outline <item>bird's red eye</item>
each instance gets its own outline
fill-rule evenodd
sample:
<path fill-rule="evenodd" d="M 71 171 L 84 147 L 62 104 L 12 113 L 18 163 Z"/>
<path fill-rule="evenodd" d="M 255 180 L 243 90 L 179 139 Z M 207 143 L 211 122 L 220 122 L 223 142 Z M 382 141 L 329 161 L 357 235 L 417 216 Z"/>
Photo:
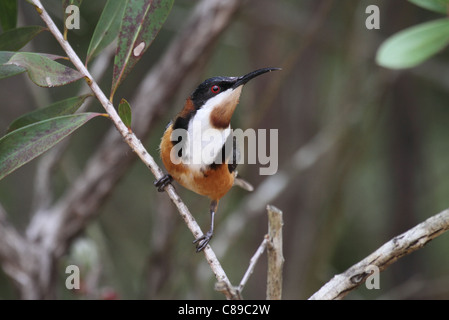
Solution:
<path fill-rule="evenodd" d="M 216 93 L 220 92 L 220 87 L 217 85 L 213 85 L 210 90 L 211 90 L 211 92 L 216 94 Z"/>

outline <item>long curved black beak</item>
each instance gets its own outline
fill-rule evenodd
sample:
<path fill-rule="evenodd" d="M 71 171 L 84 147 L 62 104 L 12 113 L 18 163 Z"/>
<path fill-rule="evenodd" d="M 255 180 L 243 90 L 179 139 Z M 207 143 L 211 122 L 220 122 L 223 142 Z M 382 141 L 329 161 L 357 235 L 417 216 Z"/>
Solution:
<path fill-rule="evenodd" d="M 282 69 L 280 68 L 263 68 L 251 72 L 243 76 L 237 78 L 237 80 L 233 86 L 231 87 L 234 89 L 240 86 L 245 84 L 252 79 L 262 74 L 273 71 L 280 70 Z"/>

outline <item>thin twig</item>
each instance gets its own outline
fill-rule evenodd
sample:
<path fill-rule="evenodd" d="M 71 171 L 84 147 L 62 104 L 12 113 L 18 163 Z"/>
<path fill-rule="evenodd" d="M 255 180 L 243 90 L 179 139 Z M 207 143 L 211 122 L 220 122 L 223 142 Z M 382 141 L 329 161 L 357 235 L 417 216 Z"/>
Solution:
<path fill-rule="evenodd" d="M 152 172 L 157 179 L 161 178 L 163 174 L 151 155 L 146 150 L 138 138 L 131 132 L 121 120 L 112 104 L 102 91 L 71 46 L 65 39 L 44 8 L 39 0 L 31 0 L 42 19 L 47 25 L 50 31 L 66 53 L 72 63 L 79 72 L 83 75 L 86 82 L 107 113 L 119 132 L 130 147 L 139 157 L 142 161 Z M 173 202 L 189 228 L 196 238 L 203 233 L 186 206 L 170 184 L 166 189 L 170 198 Z M 218 281 L 230 283 L 215 254 L 209 246 L 204 251 L 207 260 Z"/>
<path fill-rule="evenodd" d="M 367 257 L 351 267 L 343 273 L 336 275 L 318 291 L 309 298 L 311 300 L 326 300 L 341 299 L 345 297 L 348 293 L 364 283 L 367 278 L 371 275 L 372 266 L 378 267 L 381 272 L 402 257 L 421 248 L 430 241 L 448 230 L 449 230 L 449 208 L 442 212 L 429 218 L 428 219 L 402 234 L 393 238 Z"/>
<path fill-rule="evenodd" d="M 249 266 L 244 275 L 237 289 L 239 293 L 241 293 L 248 280 L 250 276 L 253 272 L 258 260 L 262 254 L 263 254 L 268 243 L 268 235 L 266 235 L 258 248 L 253 256 L 250 260 Z"/>
<path fill-rule="evenodd" d="M 282 236 L 283 216 L 282 211 L 271 205 L 267 205 L 268 217 L 269 239 L 267 252 L 268 260 L 267 285 L 267 292 L 266 294 L 267 300 L 280 300 L 282 296 L 283 267 L 284 261 L 283 253 Z"/>
<path fill-rule="evenodd" d="M 240 296 L 259 259 L 267 247 L 268 257 L 267 293 L 267 299 L 272 300 L 280 300 L 282 292 L 282 269 L 284 260 L 282 250 L 282 225 L 283 227 L 282 211 L 275 207 L 270 205 L 267 206 L 268 220 L 268 233 L 264 238 L 260 245 L 253 256 L 250 260 L 249 266 L 244 275 L 237 289 L 238 294 Z"/>

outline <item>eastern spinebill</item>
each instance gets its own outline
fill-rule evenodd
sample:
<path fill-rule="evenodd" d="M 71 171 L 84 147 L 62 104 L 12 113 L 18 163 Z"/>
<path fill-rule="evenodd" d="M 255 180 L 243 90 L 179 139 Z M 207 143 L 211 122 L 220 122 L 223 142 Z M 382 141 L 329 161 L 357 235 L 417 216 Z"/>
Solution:
<path fill-rule="evenodd" d="M 196 251 L 200 252 L 207 246 L 213 235 L 214 227 L 214 218 L 220 200 L 229 190 L 235 184 L 252 191 L 251 185 L 237 177 L 237 150 L 230 126 L 231 118 L 238 103 L 243 86 L 252 79 L 262 74 L 281 69 L 277 68 L 262 68 L 239 77 L 212 77 L 201 83 L 186 100 L 183 108 L 168 125 L 163 135 L 160 145 L 160 156 L 168 173 L 154 183 L 160 192 L 164 190 L 166 186 L 174 180 L 186 188 L 210 198 L 210 207 L 211 223 L 209 231 L 195 240 Z M 203 131 L 211 130 L 217 138 L 213 141 L 216 152 L 199 158 L 195 162 L 192 147 L 196 142 L 200 150 L 205 146 L 203 141 L 193 141 L 195 125 Z M 174 137 L 178 129 L 183 130 L 186 134 Z"/>

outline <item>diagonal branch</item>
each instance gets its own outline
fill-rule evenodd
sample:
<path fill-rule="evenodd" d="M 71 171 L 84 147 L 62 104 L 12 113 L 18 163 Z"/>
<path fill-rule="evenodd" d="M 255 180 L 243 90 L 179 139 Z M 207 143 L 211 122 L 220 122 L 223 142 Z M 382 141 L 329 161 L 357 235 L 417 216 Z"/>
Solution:
<path fill-rule="evenodd" d="M 52 208 L 34 217 L 27 231 L 28 237 L 40 243 L 56 257 L 61 256 L 65 251 L 71 239 L 79 233 L 93 216 L 104 198 L 110 191 L 125 170 L 120 165 L 123 161 L 128 168 L 132 158 L 122 156 L 126 151 L 121 143 L 119 148 L 110 142 L 117 142 L 118 138 L 116 134 L 109 134 L 102 147 L 102 152 L 97 152 L 88 163 L 86 170 L 61 200 Z M 157 179 L 162 177 L 162 172 L 135 134 L 129 131 L 119 117 L 113 105 L 106 97 L 70 45 L 64 38 L 44 8 L 39 0 L 31 0 L 37 11 L 65 52 L 77 70 L 82 73 L 87 83 L 108 114 L 123 139 L 134 152 L 151 171 Z M 201 2 L 192 21 L 190 27 L 196 29 L 207 30 L 208 34 L 203 41 L 201 45 L 194 50 L 203 50 L 207 48 L 224 28 L 229 24 L 230 18 L 241 3 L 235 0 L 225 2 L 215 0 Z M 179 63 L 184 67 L 180 71 L 172 65 L 178 60 L 173 60 L 168 64 L 167 59 L 162 61 L 161 66 L 153 72 L 163 72 L 165 80 L 174 71 L 180 72 L 184 69 L 189 69 L 194 65 L 198 57 L 194 55 L 195 51 L 187 55 L 183 41 L 201 38 L 190 29 L 191 39 L 186 30 L 169 52 L 173 54 L 181 54 Z M 166 190 L 170 198 L 177 208 L 192 233 L 197 237 L 202 234 L 201 230 L 193 217 L 172 186 L 168 186 Z M 211 248 L 207 247 L 204 251 L 206 258 L 218 281 L 230 282 Z M 168 90 L 173 86 L 156 91 L 152 101 L 163 101 L 169 97 Z M 145 132 L 149 119 L 136 114 L 136 118 L 147 123 L 137 123 L 134 132 Z M 151 91 L 148 87 L 155 87 L 155 79 L 151 78 L 145 92 Z M 107 170 L 118 168 L 118 175 L 108 175 Z M 178 76 L 174 78 L 180 83 L 182 77 Z M 164 83 L 163 78 L 158 78 L 157 81 Z M 167 96 L 161 96 L 160 92 L 167 94 Z M 153 110 L 159 105 L 155 104 Z"/>
<path fill-rule="evenodd" d="M 433 239 L 441 235 L 449 229 L 449 208 L 442 212 L 429 218 L 401 235 L 395 237 L 386 243 L 370 255 L 339 275 L 336 275 L 318 291 L 309 298 L 311 300 L 324 300 L 343 299 L 348 293 L 364 283 L 367 278 L 372 274 L 373 266 L 382 271 L 402 257 L 411 253 L 421 248 Z"/>
<path fill-rule="evenodd" d="M 267 247 L 269 240 L 269 239 L 268 235 L 266 235 L 261 243 L 253 256 L 250 260 L 249 266 L 241 280 L 239 286 L 237 287 L 237 291 L 240 295 L 242 291 L 254 270 L 257 263 L 259 259 L 264 252 L 266 247 Z"/>

